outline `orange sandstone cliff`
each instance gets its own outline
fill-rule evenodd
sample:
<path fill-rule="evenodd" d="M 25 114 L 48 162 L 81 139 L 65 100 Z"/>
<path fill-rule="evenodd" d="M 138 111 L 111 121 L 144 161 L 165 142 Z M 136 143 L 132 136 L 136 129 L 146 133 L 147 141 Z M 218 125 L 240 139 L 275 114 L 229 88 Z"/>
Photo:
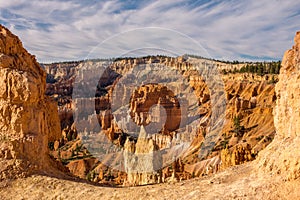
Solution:
<path fill-rule="evenodd" d="M 35 57 L 31 55 L 24 49 L 20 40 L 7 29 L 0 25 L 0 118 L 0 179 L 22 177 L 34 171 L 42 169 L 49 169 L 50 160 L 48 152 L 48 143 L 60 137 L 60 129 L 56 103 L 50 100 L 45 94 L 46 82 L 46 74 L 36 61 Z"/>
<path fill-rule="evenodd" d="M 273 142 L 261 153 L 258 160 L 259 162 L 259 168 L 263 169 L 264 172 L 269 172 L 273 174 L 281 174 L 285 180 L 300 178 L 300 102 L 300 32 L 297 32 L 294 40 L 295 42 L 294 46 L 289 50 L 285 52 L 282 62 L 282 67 L 280 71 L 279 80 L 275 88 L 277 98 L 276 102 L 276 106 L 274 110 L 274 122 L 276 129 L 276 135 Z"/>

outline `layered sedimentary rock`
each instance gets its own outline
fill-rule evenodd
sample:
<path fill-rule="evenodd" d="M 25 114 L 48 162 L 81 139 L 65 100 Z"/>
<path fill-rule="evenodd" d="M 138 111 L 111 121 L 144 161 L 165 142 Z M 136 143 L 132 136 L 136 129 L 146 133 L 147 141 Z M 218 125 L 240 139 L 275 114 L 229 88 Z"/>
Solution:
<path fill-rule="evenodd" d="M 249 73 L 235 73 L 220 74 L 224 82 L 225 97 L 227 102 L 225 116 L 225 123 L 222 131 L 218 134 L 216 143 L 204 160 L 199 159 L 198 155 L 210 124 L 211 106 L 211 92 L 208 88 L 204 78 L 194 69 L 193 64 L 199 64 L 204 66 L 208 62 L 216 66 L 221 70 L 225 69 L 240 68 L 246 64 L 234 65 L 202 59 L 193 59 L 193 63 L 185 57 L 174 58 L 154 56 L 134 59 L 120 59 L 113 62 L 103 71 L 95 93 L 95 98 L 81 99 L 83 112 L 90 111 L 91 115 L 85 117 L 84 121 L 91 127 L 95 127 L 99 124 L 103 132 L 109 140 L 127 150 L 137 145 L 138 137 L 128 139 L 130 132 L 140 125 L 145 125 L 147 129 L 150 122 L 167 120 L 165 125 L 156 130 L 159 134 L 150 133 L 147 139 L 153 143 L 156 150 L 166 148 L 171 145 L 177 144 L 183 141 L 185 136 L 192 137 L 190 147 L 183 157 L 179 158 L 176 162 L 180 163 L 178 170 L 172 169 L 172 161 L 162 170 L 161 181 L 166 181 L 170 179 L 177 180 L 199 176 L 215 172 L 233 165 L 238 165 L 255 159 L 258 152 L 265 148 L 272 141 L 275 132 L 273 122 L 272 108 L 276 100 L 274 85 L 270 80 L 278 75 L 270 74 L 260 76 Z M 146 74 L 149 67 L 160 67 L 164 69 L 164 73 L 158 74 L 149 79 L 155 81 L 159 76 L 167 80 L 173 76 L 167 73 L 169 68 L 179 72 L 181 76 L 186 78 L 190 90 L 182 86 L 182 80 L 173 82 L 169 85 L 174 86 L 175 90 L 168 91 L 168 88 L 153 84 L 136 84 L 140 86 L 134 89 L 128 84 L 119 84 L 119 80 L 131 73 L 133 68 L 141 69 L 141 78 L 151 77 L 151 73 Z M 75 75 L 74 70 L 69 69 L 68 64 L 44 65 L 57 82 L 65 77 L 74 80 Z M 70 63 L 74 68 L 81 69 L 83 74 L 79 74 L 79 79 L 85 77 L 88 83 L 94 84 L 93 77 L 97 76 L 97 82 L 100 75 L 98 70 L 92 70 L 93 65 L 101 66 L 103 62 L 92 62 L 80 63 L 75 68 L 74 63 Z M 153 175 L 133 172 L 128 174 L 126 184 L 133 185 L 152 183 L 159 180 Z M 187 107 L 184 102 L 178 103 L 174 94 L 181 93 L 195 94 L 197 103 Z M 201 119 L 197 125 L 186 127 L 186 134 L 176 134 L 182 130 L 177 130 L 179 121 L 196 122 L 197 116 L 201 116 Z M 129 115 L 120 115 L 118 110 L 113 113 L 111 109 L 115 105 L 124 105 L 129 102 Z M 52 87 L 49 81 L 49 94 L 59 96 L 58 100 L 66 98 L 60 89 Z M 108 178 L 103 176 L 102 166 L 89 169 L 101 177 L 97 181 Z M 60 104 L 60 114 L 67 106 L 71 111 L 70 103 Z M 57 71 L 67 73 L 63 76 L 55 74 L 55 67 L 65 68 Z M 194 109 L 189 118 L 183 108 Z M 69 152 L 71 161 L 76 158 Z M 238 126 L 232 121 L 237 118 Z M 115 180 L 119 180 L 120 176 L 116 174 Z M 71 130 L 69 125 L 64 130 Z M 172 119 L 166 120 L 168 114 Z M 115 118 L 120 119 L 117 124 Z M 73 135 L 65 132 L 64 135 Z M 84 87 L 84 91 L 89 89 Z M 117 88 L 118 84 L 122 87 Z M 157 173 L 156 169 L 153 174 Z"/>
<path fill-rule="evenodd" d="M 7 29 L 0 25 L 0 106 L 0 179 L 13 178 L 26 175 L 35 170 L 50 168 L 50 159 L 48 153 L 49 151 L 48 146 L 49 142 L 54 141 L 60 138 L 60 128 L 56 102 L 50 100 L 45 94 L 46 82 L 46 74 L 36 61 L 34 56 L 30 55 L 23 47 L 21 41 Z"/>
<path fill-rule="evenodd" d="M 125 141 L 117 144 L 123 146 L 127 158 L 127 176 L 118 172 L 114 174 L 93 158 L 86 157 L 87 151 L 79 152 L 77 144 L 71 147 L 75 151 L 58 151 L 65 160 L 77 156 L 77 160 L 67 162 L 74 175 L 98 182 L 104 179 L 112 179 L 121 185 L 126 178 L 128 185 L 136 185 L 163 182 L 173 179 L 199 176 L 216 172 L 220 169 L 246 162 L 254 159 L 257 153 L 263 149 L 272 141 L 274 133 L 272 117 L 272 106 L 276 99 L 277 103 L 274 113 L 277 134 L 273 143 L 260 153 L 258 161 L 260 171 L 281 175 L 285 179 L 294 179 L 299 178 L 300 174 L 299 122 L 299 118 L 300 94 L 298 90 L 299 86 L 300 57 L 299 53 L 300 43 L 300 33 L 296 34 L 294 47 L 285 53 L 280 76 L 276 89 L 277 96 L 274 95 L 274 85 L 269 83 L 270 78 L 267 76 L 253 77 L 246 81 L 252 74 L 232 75 L 224 76 L 227 104 L 226 118 L 229 122 L 224 127 L 219 139 L 211 153 L 204 160 L 200 161 L 196 158 L 197 154 L 196 150 L 201 144 L 205 136 L 205 129 L 201 129 L 192 144 L 190 154 L 182 160 L 177 160 L 160 172 L 155 162 L 156 158 L 154 152 L 172 142 L 174 138 L 173 135 L 155 135 L 155 137 L 146 137 L 141 134 L 137 140 L 130 140 L 128 136 Z M 68 122 L 63 129 L 65 141 L 58 142 L 61 136 L 56 106 L 49 98 L 44 96 L 46 75 L 36 62 L 33 56 L 23 49 L 21 42 L 5 28 L 0 26 L 0 73 L 1 77 L 0 90 L 0 166 L 1 171 L 0 179 L 20 177 L 41 169 L 50 171 L 51 163 L 48 154 L 48 145 L 55 150 L 61 150 L 61 143 L 67 143 L 78 136 L 75 127 Z M 120 61 L 120 62 L 111 67 L 121 73 L 125 73 L 132 67 L 140 63 L 165 63 L 183 71 L 188 70 L 191 65 L 182 58 L 166 58 L 156 59 L 152 58 L 148 60 L 140 59 Z M 115 135 L 120 131 L 117 126 L 112 120 L 112 115 L 104 105 L 99 121 L 103 129 L 109 132 L 110 140 L 115 140 Z M 191 76 L 190 83 L 194 88 L 199 99 L 199 105 L 209 103 L 210 99 L 208 92 L 197 84 L 201 82 L 201 78 Z M 141 163 L 151 162 L 146 171 L 135 170 L 136 165 L 131 163 L 138 154 L 144 154 L 148 156 Z M 65 95 L 69 95 L 72 88 L 71 81 L 66 87 L 52 88 L 49 84 L 50 95 L 56 95 L 56 90 L 63 95 L 58 97 L 59 102 Z M 59 76 L 48 77 L 48 81 L 53 82 L 65 73 L 74 73 L 69 70 L 61 72 Z M 68 102 L 61 101 L 61 107 L 66 106 L 71 112 L 72 108 L 69 98 Z M 140 114 L 135 123 L 141 125 L 143 120 Z M 132 108 L 136 113 L 139 109 L 133 102 Z M 198 111 L 209 115 L 209 106 L 205 106 L 206 112 Z M 140 102 L 144 102 L 147 94 L 143 94 Z M 187 176 L 178 176 L 185 172 L 190 174 Z M 108 102 L 106 97 L 101 97 L 103 102 Z M 236 117 L 238 122 L 233 122 Z M 121 61 L 125 67 L 121 67 Z"/>
<path fill-rule="evenodd" d="M 180 125 L 181 119 L 188 116 L 181 115 L 181 109 L 180 104 L 174 93 L 164 86 L 158 85 L 147 85 L 141 87 L 133 93 L 131 97 L 130 108 L 130 114 L 135 123 L 139 125 L 147 125 L 150 123 L 158 123 L 163 120 L 166 120 L 162 126 L 160 131 L 165 134 L 178 129 Z M 160 108 L 161 105 L 164 108 Z"/>
<path fill-rule="evenodd" d="M 147 138 L 147 133 L 142 125 L 139 136 L 136 143 L 128 138 L 127 139 L 124 145 L 124 154 L 125 170 L 127 174 L 127 179 L 124 185 L 143 185 L 157 183 L 161 182 L 161 176 L 162 160 L 161 156 L 158 152 L 159 149 L 155 142 L 152 138 Z"/>
<path fill-rule="evenodd" d="M 300 124 L 299 107 L 300 109 L 300 49 L 300 32 L 297 32 L 294 40 L 295 42 L 294 46 L 289 50 L 285 52 L 282 62 L 282 67 L 280 71 L 279 80 L 275 88 L 277 97 L 276 104 L 274 111 L 274 122 L 276 129 L 276 135 L 273 142 L 261 153 L 258 160 L 259 162 L 259 169 L 261 169 L 265 172 L 282 175 L 284 179 L 295 179 L 300 177 Z"/>

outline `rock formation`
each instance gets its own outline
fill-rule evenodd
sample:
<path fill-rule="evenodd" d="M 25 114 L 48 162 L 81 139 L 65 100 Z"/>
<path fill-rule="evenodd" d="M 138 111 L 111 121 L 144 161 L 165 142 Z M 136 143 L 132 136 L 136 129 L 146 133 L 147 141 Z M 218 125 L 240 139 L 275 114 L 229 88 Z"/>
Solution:
<path fill-rule="evenodd" d="M 156 123 L 162 121 L 163 118 L 165 118 L 165 123 L 162 128 L 166 132 L 170 132 L 178 129 L 181 121 L 183 117 L 187 117 L 183 114 L 181 114 L 181 109 L 180 104 L 176 98 L 174 93 L 164 86 L 158 85 L 153 85 L 149 84 L 151 85 L 146 85 L 141 87 L 133 93 L 131 97 L 130 108 L 130 114 L 135 123 L 139 125 L 147 125 L 151 122 L 152 123 Z M 163 106 L 166 113 L 162 113 L 160 108 L 155 109 L 156 108 L 152 106 Z M 151 112 L 150 108 L 154 108 L 154 110 Z"/>
<path fill-rule="evenodd" d="M 127 179 L 124 185 L 130 185 L 130 186 L 151 184 L 156 183 L 161 183 L 161 170 L 162 160 L 161 156 L 157 151 L 159 150 L 153 139 L 147 138 L 147 134 L 144 127 L 141 126 L 139 137 L 136 143 L 131 141 L 128 137 L 124 145 L 124 154 L 125 170 L 127 174 Z"/>
<path fill-rule="evenodd" d="M 131 188 L 100 187 L 89 184 L 68 181 L 51 177 L 39 176 L 34 176 L 9 182 L 0 182 L 1 186 L 0 195 L 2 199 L 55 199 L 59 198 L 100 199 L 141 199 L 145 198 L 162 199 L 285 199 L 299 199 L 300 184 L 299 171 L 300 173 L 299 122 L 300 91 L 298 92 L 300 84 L 300 57 L 299 53 L 300 45 L 300 32 L 296 34 L 294 47 L 285 53 L 279 78 L 279 82 L 276 86 L 276 107 L 274 110 L 276 131 L 276 136 L 272 143 L 260 152 L 257 160 L 244 165 L 228 168 L 219 173 L 201 178 L 172 184 L 162 184 Z M 225 148 L 223 153 L 226 160 L 235 164 L 243 161 L 249 155 L 247 142 L 253 142 L 260 148 L 262 141 L 268 140 L 269 127 L 262 126 L 264 133 L 255 136 L 253 130 L 258 126 L 248 130 L 248 122 L 261 124 L 269 121 L 270 109 L 266 109 L 270 106 L 262 103 L 270 101 L 272 103 L 275 99 L 273 95 L 273 88 L 263 83 L 238 85 L 227 90 L 227 99 L 230 100 L 228 116 L 232 114 L 237 114 L 241 120 L 235 120 L 235 132 L 229 137 L 225 136 L 230 132 L 231 123 L 224 127 L 225 132 L 224 137 L 228 142 L 222 144 L 235 147 L 231 153 Z M 217 171 L 212 167 L 221 165 L 219 155 L 213 153 L 211 157 L 192 165 L 183 165 L 181 161 L 172 164 L 173 171 L 170 179 L 175 177 L 174 173 L 183 168 L 194 176 L 200 174 L 207 174 Z M 88 176 L 95 181 L 104 179 L 104 172 L 99 170 L 104 166 L 98 165 Z M 87 161 L 79 161 L 70 164 L 73 169 L 80 168 L 82 176 L 86 168 L 94 164 Z M 139 151 L 146 152 L 153 147 L 151 140 L 145 140 L 144 145 Z M 7 151 L 2 151 L 1 163 L 8 161 L 12 155 Z M 127 151 L 135 152 L 136 142 L 132 145 L 126 140 Z M 246 142 L 242 141 L 252 135 L 255 137 Z M 171 166 L 163 170 L 169 175 Z M 259 121 L 265 114 L 269 115 L 264 120 Z M 235 76 L 230 79 L 236 81 L 240 78 Z M 247 116 L 249 110 L 254 113 Z M 119 176 L 124 180 L 127 176 Z M 244 133 L 251 133 L 247 137 Z M 228 84 L 229 88 L 234 85 Z M 98 176 L 94 173 L 100 172 Z M 255 108 L 259 110 L 250 110 Z"/>
<path fill-rule="evenodd" d="M 145 84 L 133 90 L 126 84 L 116 89 L 119 78 L 127 74 L 138 65 L 144 66 L 143 77 L 152 76 L 147 73 L 147 66 L 166 66 L 177 70 L 183 77 L 187 77 L 189 86 L 197 98 L 199 109 L 191 116 L 201 115 L 203 120 L 194 128 L 187 128 L 187 133 L 193 133 L 193 138 L 191 146 L 183 159 L 178 161 L 182 167 L 177 170 L 174 176 L 179 179 L 186 179 L 195 176 L 200 176 L 255 159 L 258 152 L 265 148 L 272 140 L 275 134 L 272 111 L 276 99 L 274 87 L 274 83 L 270 82 L 273 77 L 277 78 L 276 74 L 267 74 L 263 76 L 249 73 L 227 73 L 222 75 L 225 86 L 227 104 L 225 116 L 226 120 L 223 130 L 219 133 L 218 140 L 209 155 L 203 160 L 199 160 L 198 155 L 200 147 L 205 138 L 211 113 L 210 100 L 210 92 L 203 78 L 193 68 L 193 64 L 185 57 L 172 58 L 168 57 L 152 56 L 141 58 L 119 59 L 114 62 L 103 72 L 99 87 L 94 98 L 81 99 L 82 111 L 96 111 L 98 122 L 87 115 L 85 121 L 91 127 L 95 127 L 99 124 L 109 140 L 120 146 L 125 147 L 127 134 L 137 127 L 132 125 L 144 125 L 147 130 L 149 121 L 167 121 L 162 130 L 149 138 L 158 149 L 162 149 L 173 143 L 179 142 L 184 138 L 175 137 L 179 122 L 188 120 L 182 100 L 179 105 L 173 93 L 186 92 L 185 88 L 176 82 L 172 83 L 178 91 L 168 91 L 168 88 L 153 84 Z M 63 144 L 70 147 L 69 141 L 75 138 L 73 127 L 71 96 L 68 91 L 72 91 L 72 82 L 75 78 L 75 69 L 83 69 L 79 77 L 84 77 L 92 82 L 93 77 L 98 76 L 98 71 L 92 71 L 93 65 L 100 66 L 102 61 L 91 62 L 84 63 L 80 62 L 47 64 L 43 65 L 50 74 L 48 75 L 47 94 L 57 99 L 59 103 L 59 110 L 64 138 Z M 130 114 L 126 116 L 111 111 L 111 103 L 113 97 L 116 105 L 125 105 L 124 102 L 129 104 Z M 144 178 L 143 174 L 134 173 L 126 178 L 134 185 L 138 184 L 136 180 L 141 180 L 140 184 L 144 184 L 158 179 Z M 246 64 L 235 65 L 209 60 L 221 70 L 231 70 L 235 68 L 239 69 Z M 72 149 L 60 151 L 64 161 L 72 160 L 78 157 L 72 155 Z M 162 171 L 162 181 L 174 175 L 171 164 Z M 204 63 L 209 61 L 203 59 L 194 59 L 194 63 Z M 235 127 L 233 121 L 236 116 L 239 122 L 239 127 Z M 101 169 L 99 166 L 95 172 L 102 174 Z M 118 123 L 115 122 L 114 117 L 122 120 Z M 119 91 L 114 98 L 113 90 Z M 136 144 L 136 138 L 130 142 Z M 165 78 L 172 77 L 165 73 Z M 150 107 L 153 115 L 149 115 Z M 161 113 L 161 108 L 166 111 Z M 128 139 L 126 147 L 130 143 Z M 55 151 L 53 155 L 59 155 Z"/>
<path fill-rule="evenodd" d="M 280 70 L 279 80 L 275 88 L 277 97 L 276 104 L 274 111 L 274 122 L 276 129 L 276 135 L 273 142 L 261 153 L 258 159 L 259 163 L 259 169 L 263 169 L 263 172 L 269 172 L 273 174 L 280 174 L 284 180 L 295 179 L 300 177 L 300 117 L 299 115 L 300 103 L 300 33 L 298 31 L 294 39 L 295 43 L 291 50 L 285 52 L 282 62 L 282 66 Z"/>
<path fill-rule="evenodd" d="M 59 139 L 60 137 L 60 129 L 56 103 L 48 97 L 44 95 L 46 87 L 46 74 L 36 61 L 34 56 L 30 55 L 23 47 L 21 41 L 7 29 L 0 25 L 0 74 L 1 78 L 0 85 L 0 179 L 13 178 L 26 175 L 36 170 L 45 169 L 50 169 L 50 158 L 48 154 L 49 150 L 48 147 L 49 143 Z"/>

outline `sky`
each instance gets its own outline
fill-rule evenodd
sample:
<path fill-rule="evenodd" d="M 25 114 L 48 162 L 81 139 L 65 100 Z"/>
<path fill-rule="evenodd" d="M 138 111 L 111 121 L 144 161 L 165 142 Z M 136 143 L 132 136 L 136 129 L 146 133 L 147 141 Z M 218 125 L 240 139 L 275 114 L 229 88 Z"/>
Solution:
<path fill-rule="evenodd" d="M 280 60 L 285 50 L 291 48 L 296 31 L 300 30 L 300 1 L 292 0 L 180 0 L 107 0 L 100 1 L 92 0 L 0 0 L 0 23 L 8 28 L 21 39 L 26 49 L 32 54 L 36 55 L 39 62 L 50 62 L 80 60 L 94 56 L 99 57 L 114 57 L 120 55 L 135 55 L 131 52 L 166 54 L 178 55 L 183 52 L 193 50 L 189 53 L 221 60 Z M 144 51 L 151 48 L 153 51 Z"/>

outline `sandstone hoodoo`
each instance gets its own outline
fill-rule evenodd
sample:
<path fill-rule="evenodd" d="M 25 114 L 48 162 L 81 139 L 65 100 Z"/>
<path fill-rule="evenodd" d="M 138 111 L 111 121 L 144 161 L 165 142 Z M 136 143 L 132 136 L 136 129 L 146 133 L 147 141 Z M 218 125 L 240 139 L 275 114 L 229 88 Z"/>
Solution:
<path fill-rule="evenodd" d="M 57 110 L 57 104 L 45 95 L 46 83 L 46 74 L 36 61 L 34 56 L 30 55 L 23 47 L 21 41 L 7 29 L 0 25 L 0 111 L 0 179 L 14 178 L 27 175 L 34 171 L 42 169 L 51 169 L 51 160 L 49 156 L 49 150 L 48 145 L 56 140 L 60 139 L 60 125 Z"/>

